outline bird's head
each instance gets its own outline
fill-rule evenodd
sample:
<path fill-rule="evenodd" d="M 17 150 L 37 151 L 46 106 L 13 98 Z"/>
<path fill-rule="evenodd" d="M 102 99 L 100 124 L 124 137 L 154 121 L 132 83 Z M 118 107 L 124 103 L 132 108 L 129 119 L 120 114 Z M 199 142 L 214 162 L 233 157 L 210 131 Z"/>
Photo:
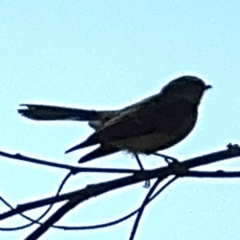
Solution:
<path fill-rule="evenodd" d="M 166 97 L 174 98 L 172 97 L 183 98 L 195 104 L 199 104 L 203 95 L 206 90 L 212 87 L 211 85 L 206 85 L 206 83 L 201 79 L 197 77 L 193 76 L 183 76 L 169 82 L 162 90 L 160 93 Z"/>

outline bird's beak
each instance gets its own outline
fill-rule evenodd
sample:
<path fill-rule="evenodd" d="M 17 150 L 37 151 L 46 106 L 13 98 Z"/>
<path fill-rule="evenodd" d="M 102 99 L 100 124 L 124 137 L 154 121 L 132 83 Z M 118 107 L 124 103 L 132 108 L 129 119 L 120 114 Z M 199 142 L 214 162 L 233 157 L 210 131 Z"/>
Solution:
<path fill-rule="evenodd" d="M 212 86 L 210 85 L 206 85 L 204 90 L 206 90 L 212 88 Z"/>

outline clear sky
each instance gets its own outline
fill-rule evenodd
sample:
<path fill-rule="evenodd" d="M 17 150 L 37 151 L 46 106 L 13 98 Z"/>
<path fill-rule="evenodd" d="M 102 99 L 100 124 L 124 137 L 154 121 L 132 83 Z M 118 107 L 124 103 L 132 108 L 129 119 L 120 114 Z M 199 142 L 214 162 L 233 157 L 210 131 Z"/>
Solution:
<path fill-rule="evenodd" d="M 116 109 L 132 103 L 157 92 L 171 79 L 182 74 L 193 74 L 201 77 L 214 88 L 205 95 L 201 106 L 198 124 L 192 134 L 183 142 L 163 152 L 181 160 L 223 149 L 229 142 L 238 143 L 240 138 L 239 112 L 240 108 L 240 2 L 232 0 L 218 1 L 197 0 L 173 1 L 144 1 L 129 0 L 115 1 L 45 1 L 13 1 L 2 0 L 0 6 L 0 104 L 1 108 L 0 149 L 14 153 L 19 152 L 26 155 L 64 163 L 76 164 L 79 157 L 91 149 L 80 151 L 64 156 L 65 150 L 87 137 L 92 131 L 87 125 L 71 122 L 57 122 L 47 123 L 30 121 L 19 116 L 16 111 L 19 103 L 43 103 L 77 107 L 103 109 Z M 162 239 L 166 240 L 179 239 L 191 240 L 240 239 L 239 180 L 193 179 L 181 179 L 168 188 L 148 207 L 142 220 L 137 235 L 138 240 Z M 28 163 L 12 161 L 1 157 L 0 162 L 1 195 L 14 205 L 53 195 L 66 172 Z M 95 224 L 109 221 L 119 218 L 133 210 L 140 204 L 147 191 L 141 184 L 110 193 L 98 199 L 93 199 L 68 214 L 59 224 L 78 225 Z M 41 238 L 45 240 L 60 239 L 114 239 L 119 240 L 128 239 L 133 222 L 133 218 L 126 222 L 110 228 L 100 230 L 67 232 L 52 229 Z M 120 153 L 83 165 L 98 167 L 118 167 L 137 168 L 136 161 L 129 155 Z M 110 177 L 99 174 L 83 174 L 71 179 L 64 188 L 65 192 L 83 187 L 90 183 L 104 181 Z M 239 170 L 238 159 L 203 167 L 208 170 Z M 21 239 L 36 228 L 15 232 L 0 232 L 0 239 Z M 158 157 L 142 157 L 144 166 L 151 169 L 164 163 Z M 14 226 L 26 223 L 20 217 L 4 222 L 2 226 Z M 28 213 L 35 218 L 44 210 Z M 8 209 L 0 203 L 1 212 Z M 114 175 L 109 178 L 120 177 Z"/>

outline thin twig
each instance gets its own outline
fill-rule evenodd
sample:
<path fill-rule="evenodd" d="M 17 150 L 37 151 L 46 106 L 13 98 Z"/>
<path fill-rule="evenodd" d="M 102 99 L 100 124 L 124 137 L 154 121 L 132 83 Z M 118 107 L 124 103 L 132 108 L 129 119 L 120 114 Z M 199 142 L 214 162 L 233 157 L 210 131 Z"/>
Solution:
<path fill-rule="evenodd" d="M 48 167 L 52 167 L 57 168 L 69 170 L 74 174 L 81 172 L 85 172 L 104 173 L 113 173 L 126 174 L 130 174 L 138 172 L 142 171 L 141 170 L 129 169 L 122 169 L 102 168 L 97 168 L 81 167 L 64 164 L 53 162 L 48 161 L 35 158 L 28 157 L 20 154 L 19 153 L 15 154 L 11 154 L 6 152 L 0 151 L 0 156 L 6 157 L 6 158 L 14 160 L 30 162 L 31 163 L 43 165 Z"/>

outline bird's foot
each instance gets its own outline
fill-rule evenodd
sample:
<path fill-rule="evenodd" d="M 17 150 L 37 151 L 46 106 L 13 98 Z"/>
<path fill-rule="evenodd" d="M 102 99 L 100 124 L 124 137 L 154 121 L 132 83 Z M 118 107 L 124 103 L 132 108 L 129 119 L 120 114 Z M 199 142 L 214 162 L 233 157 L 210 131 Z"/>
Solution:
<path fill-rule="evenodd" d="M 136 154 L 134 154 L 135 158 L 136 159 L 141 170 L 144 171 L 144 168 L 138 155 Z M 151 185 L 150 180 L 146 180 L 143 187 L 145 188 L 149 188 Z"/>
<path fill-rule="evenodd" d="M 153 155 L 161 157 L 165 160 L 165 162 L 169 164 L 174 163 L 178 163 L 179 161 L 177 159 L 170 156 L 169 156 L 155 152 L 154 154 L 153 152 Z"/>

